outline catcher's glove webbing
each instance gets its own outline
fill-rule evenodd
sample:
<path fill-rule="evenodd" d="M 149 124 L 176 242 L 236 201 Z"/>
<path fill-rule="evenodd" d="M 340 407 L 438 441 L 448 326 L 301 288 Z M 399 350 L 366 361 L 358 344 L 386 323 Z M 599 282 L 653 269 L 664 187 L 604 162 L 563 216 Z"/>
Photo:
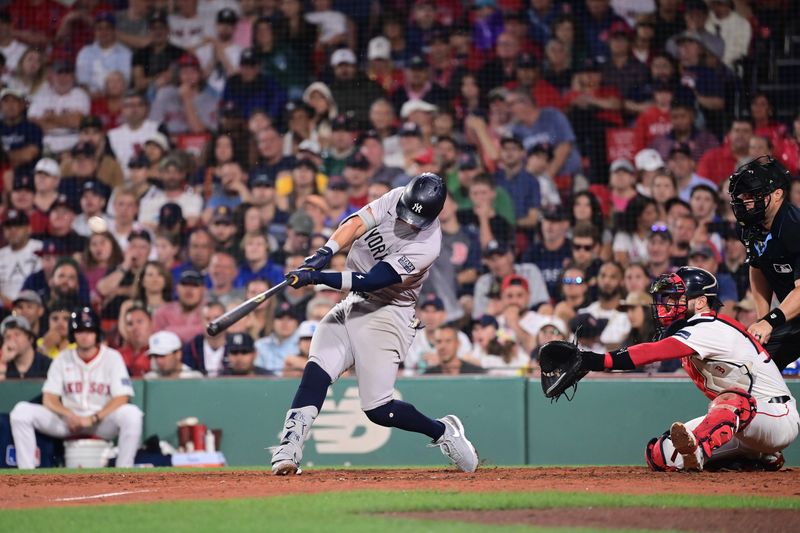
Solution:
<path fill-rule="evenodd" d="M 582 354 L 577 345 L 566 341 L 551 341 L 542 346 L 539 352 L 539 360 L 541 371 L 541 383 L 545 397 L 557 400 L 563 395 L 571 401 L 577 388 L 577 382 L 589 372 L 584 367 Z M 571 394 L 566 393 L 569 388 L 573 389 Z"/>

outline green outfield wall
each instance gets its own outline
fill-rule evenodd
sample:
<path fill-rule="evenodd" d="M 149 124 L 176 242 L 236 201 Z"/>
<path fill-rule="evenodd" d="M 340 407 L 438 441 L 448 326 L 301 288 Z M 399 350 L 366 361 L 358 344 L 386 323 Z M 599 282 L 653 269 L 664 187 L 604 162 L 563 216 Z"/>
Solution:
<path fill-rule="evenodd" d="M 704 413 L 708 402 L 687 379 L 603 379 L 582 381 L 575 400 L 552 403 L 543 397 L 538 380 L 481 377 L 437 378 L 405 378 L 397 382 L 397 395 L 433 417 L 455 412 L 462 419 L 469 435 L 487 464 L 507 465 L 524 464 L 644 464 L 644 448 L 649 439 L 664 432 L 674 420 L 688 420 Z M 230 465 L 255 465 L 268 463 L 267 447 L 275 444 L 283 419 L 297 385 L 297 380 L 253 379 L 200 380 L 135 382 L 135 403 L 145 411 L 144 437 L 155 434 L 176 445 L 177 441 L 176 421 L 194 415 L 209 427 L 223 429 L 222 449 Z M 332 388 L 306 447 L 305 459 L 316 465 L 439 465 L 445 460 L 437 449 L 426 447 L 427 438 L 371 424 L 360 409 L 355 379 L 343 379 Z M 0 382 L 0 412 L 8 412 L 17 401 L 32 399 L 40 393 L 41 382 Z M 800 465 L 800 444 L 786 450 L 787 464 Z M 800 381 L 789 384 L 795 397 L 800 395 Z"/>

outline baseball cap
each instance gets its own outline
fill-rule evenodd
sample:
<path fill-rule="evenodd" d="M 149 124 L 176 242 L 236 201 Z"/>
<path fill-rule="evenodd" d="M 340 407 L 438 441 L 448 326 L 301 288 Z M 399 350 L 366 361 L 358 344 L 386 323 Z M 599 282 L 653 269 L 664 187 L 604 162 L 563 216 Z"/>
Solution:
<path fill-rule="evenodd" d="M 150 166 L 150 162 L 146 155 L 142 152 L 139 152 L 131 157 L 128 162 L 128 168 L 147 168 Z"/>
<path fill-rule="evenodd" d="M 159 226 L 166 227 L 171 227 L 179 223 L 183 218 L 181 205 L 171 202 L 163 204 L 159 211 L 158 222 Z"/>
<path fill-rule="evenodd" d="M 441 311 L 445 309 L 444 303 L 442 299 L 438 297 L 435 293 L 431 293 L 426 296 L 420 304 L 420 309 L 423 309 L 429 306 L 433 306 L 437 310 Z"/>
<path fill-rule="evenodd" d="M 299 339 L 307 338 L 311 338 L 316 330 L 318 325 L 317 321 L 306 320 L 301 323 L 298 328 L 297 333 Z"/>
<path fill-rule="evenodd" d="M 59 208 L 63 207 L 68 209 L 74 213 L 78 211 L 70 200 L 68 196 L 64 194 L 59 194 L 54 202 L 51 206 L 49 212 L 52 212 Z"/>
<path fill-rule="evenodd" d="M 609 172 L 612 173 L 619 171 L 626 171 L 632 174 L 635 174 L 635 169 L 629 160 L 623 158 L 619 158 L 612 162 L 609 168 Z"/>
<path fill-rule="evenodd" d="M 647 148 L 639 151 L 635 156 L 634 162 L 636 169 L 646 171 L 655 171 L 664 167 L 665 164 L 659 152 L 651 148 Z"/>
<path fill-rule="evenodd" d="M 213 224 L 222 224 L 233 225 L 233 213 L 230 207 L 224 205 L 220 205 L 215 208 L 212 215 L 211 222 Z"/>
<path fill-rule="evenodd" d="M 482 327 L 487 327 L 492 326 L 499 329 L 499 324 L 497 320 L 494 316 L 488 314 L 484 314 L 478 319 L 473 321 L 473 328 L 475 325 L 479 325 Z"/>
<path fill-rule="evenodd" d="M 302 168 L 306 168 L 310 170 L 315 174 L 318 172 L 318 168 L 314 161 L 308 158 L 301 158 L 296 160 L 293 166 L 293 169 Z"/>
<path fill-rule="evenodd" d="M 414 70 L 422 70 L 427 69 L 429 65 L 427 61 L 423 57 L 419 55 L 414 55 L 408 60 L 407 64 L 407 68 Z"/>
<path fill-rule="evenodd" d="M 81 131 L 89 129 L 94 129 L 103 130 L 103 125 L 101 119 L 95 115 L 88 115 L 83 117 L 82 116 L 79 126 L 79 130 Z"/>
<path fill-rule="evenodd" d="M 329 177 L 327 189 L 331 190 L 346 191 L 349 189 L 349 185 L 346 179 L 339 175 L 333 175 Z"/>
<path fill-rule="evenodd" d="M 25 92 L 21 89 L 12 87 L 6 87 L 0 91 L 0 101 L 7 96 L 12 96 L 17 98 L 21 100 L 27 100 Z"/>
<path fill-rule="evenodd" d="M 488 92 L 487 98 L 489 102 L 497 100 L 505 100 L 509 93 L 508 89 L 504 87 L 500 86 L 501 87 L 496 87 L 492 89 Z"/>
<path fill-rule="evenodd" d="M 503 241 L 491 240 L 487 245 L 482 254 L 485 257 L 495 255 L 502 255 L 507 253 L 510 251 L 510 247 L 507 243 Z"/>
<path fill-rule="evenodd" d="M 535 68 L 539 65 L 535 57 L 528 53 L 521 53 L 517 59 L 517 68 Z"/>
<path fill-rule="evenodd" d="M 75 71 L 75 67 L 74 63 L 65 59 L 58 59 L 53 61 L 51 65 L 51 69 L 56 73 L 71 73 Z"/>
<path fill-rule="evenodd" d="M 29 321 L 24 317 L 20 315 L 12 315 L 5 318 L 0 324 L 0 335 L 4 335 L 8 329 L 19 329 L 31 336 L 33 336 L 33 332 Z"/>
<path fill-rule="evenodd" d="M 538 143 L 528 148 L 527 154 L 529 157 L 535 154 L 545 155 L 548 159 L 553 157 L 553 151 L 552 146 L 548 143 Z"/>
<path fill-rule="evenodd" d="M 418 125 L 414 123 L 410 122 L 405 122 L 400 128 L 398 132 L 398 136 L 402 137 L 407 136 L 421 137 L 421 131 Z"/>
<path fill-rule="evenodd" d="M 169 355 L 183 347 L 179 336 L 173 332 L 164 330 L 165 331 L 159 331 L 151 335 L 148 342 L 148 355 L 157 357 Z"/>
<path fill-rule="evenodd" d="M 164 134 L 160 132 L 156 132 L 150 136 L 144 144 L 149 144 L 151 143 L 156 145 L 164 151 L 169 151 L 170 147 L 168 138 Z"/>
<path fill-rule="evenodd" d="M 30 174 L 26 169 L 22 167 L 18 167 L 15 171 L 13 181 L 13 190 L 24 190 L 35 191 L 34 181 Z"/>
<path fill-rule="evenodd" d="M 502 136 L 500 140 L 500 147 L 508 143 L 512 143 L 516 145 L 520 148 L 524 148 L 522 140 L 519 136 L 512 134 L 507 134 Z"/>
<path fill-rule="evenodd" d="M 273 179 L 267 172 L 262 169 L 257 168 L 251 171 L 248 182 L 248 187 L 251 189 L 255 187 L 274 187 L 275 183 Z"/>
<path fill-rule="evenodd" d="M 237 105 L 235 101 L 231 100 L 220 101 L 219 108 L 219 115 L 224 118 L 229 118 L 233 119 L 242 117 L 241 111 Z M 255 111 L 255 110 L 251 111 L 251 116 Z"/>
<path fill-rule="evenodd" d="M 543 210 L 542 214 L 544 219 L 552 221 L 563 221 L 568 220 L 568 216 L 567 212 L 563 206 L 559 205 L 553 205 Z"/>
<path fill-rule="evenodd" d="M 413 113 L 419 111 L 430 113 L 434 113 L 438 110 L 437 106 L 421 99 L 407 100 L 401 108 L 400 114 L 402 119 L 406 119 Z"/>
<path fill-rule="evenodd" d="M 466 150 L 459 155 L 458 160 L 458 168 L 464 170 L 470 170 L 478 168 L 479 164 L 476 154 L 470 150 Z"/>
<path fill-rule="evenodd" d="M 200 63 L 197 57 L 193 53 L 186 52 L 180 56 L 177 62 L 179 67 L 191 67 L 200 69 L 201 67 Z"/>
<path fill-rule="evenodd" d="M 549 326 L 555 327 L 562 335 L 567 336 L 569 331 L 565 322 L 560 318 L 554 315 L 549 315 L 543 317 L 539 324 L 539 329 Z"/>
<path fill-rule="evenodd" d="M 231 333 L 226 336 L 226 348 L 229 354 L 249 353 L 255 351 L 254 340 L 248 333 L 240 332 L 235 333 Z"/>
<path fill-rule="evenodd" d="M 176 155 L 178 154 L 174 154 L 166 157 L 161 160 L 159 167 L 162 171 L 170 167 L 175 167 L 181 172 L 185 172 L 185 165 L 181 158 Z"/>
<path fill-rule="evenodd" d="M 632 291 L 625 298 L 621 300 L 619 306 L 624 309 L 631 307 L 637 307 L 641 306 L 643 307 L 650 306 L 653 302 L 652 295 L 639 291 Z"/>
<path fill-rule="evenodd" d="M 677 142 L 670 148 L 669 155 L 670 159 L 674 154 L 682 154 L 688 157 L 691 157 L 691 149 L 687 143 Z"/>
<path fill-rule="evenodd" d="M 61 256 L 67 253 L 64 246 L 64 241 L 61 239 L 46 239 L 42 241 L 42 247 L 34 253 L 40 257 L 43 256 L 49 256 L 53 255 L 57 256 Z"/>
<path fill-rule="evenodd" d="M 310 139 L 306 139 L 298 145 L 298 153 L 303 152 L 307 152 L 316 156 L 321 156 L 322 151 L 320 146 L 318 142 L 314 140 Z"/>
<path fill-rule="evenodd" d="M 75 157 L 81 156 L 92 157 L 96 154 L 96 146 L 92 143 L 88 141 L 83 141 L 78 143 L 72 148 L 71 153 L 72 156 Z"/>
<path fill-rule="evenodd" d="M 36 164 L 34 168 L 34 172 L 41 172 L 50 176 L 60 177 L 61 174 L 59 165 L 54 159 L 48 158 L 41 158 Z"/>
<path fill-rule="evenodd" d="M 81 188 L 81 196 L 86 193 L 90 192 L 99 196 L 105 199 L 108 199 L 110 192 L 107 186 L 101 182 L 97 180 L 93 179 L 89 179 L 84 182 Z"/>
<path fill-rule="evenodd" d="M 580 313 L 573 318 L 570 322 L 570 329 L 576 332 L 577 338 L 590 338 L 599 336 L 602 332 L 608 322 L 608 319 L 598 319 L 588 313 Z"/>
<path fill-rule="evenodd" d="M 255 50 L 251 47 L 243 49 L 240 55 L 240 65 L 249 65 L 251 66 L 259 64 L 259 59 Z"/>
<path fill-rule="evenodd" d="M 687 41 L 694 41 L 702 45 L 703 44 L 702 36 L 698 32 L 687 30 L 678 35 L 675 39 L 675 43 L 679 43 Z"/>
<path fill-rule="evenodd" d="M 530 291 L 529 284 L 526 278 L 517 274 L 512 273 L 504 277 L 501 283 L 501 291 L 505 290 L 511 286 L 521 286 L 528 292 Z"/>
<path fill-rule="evenodd" d="M 703 256 L 707 258 L 715 258 L 716 254 L 711 246 L 707 244 L 700 244 L 691 247 L 688 256 L 690 258 L 697 256 Z"/>
<path fill-rule="evenodd" d="M 600 64 L 596 60 L 592 58 L 587 58 L 575 68 L 575 73 L 592 72 L 599 72 L 601 68 Z"/>
<path fill-rule="evenodd" d="M 287 302 L 282 302 L 275 308 L 274 315 L 275 318 L 290 317 L 300 322 L 297 316 L 293 310 L 291 305 Z"/>
<path fill-rule="evenodd" d="M 201 286 L 205 285 L 205 280 L 202 274 L 196 270 L 192 269 L 187 269 L 180 273 L 178 284 L 182 284 L 189 285 Z"/>
<path fill-rule="evenodd" d="M 43 302 L 40 296 L 36 291 L 32 290 L 23 290 L 18 293 L 17 297 L 13 300 L 13 304 L 15 305 L 20 302 L 29 302 L 37 304 L 38 306 L 43 307 Z"/>
<path fill-rule="evenodd" d="M 135 229 L 131 231 L 128 235 L 128 241 L 135 239 L 141 239 L 151 243 L 152 239 L 150 234 L 146 229 L 138 228 L 140 229 Z"/>
<path fill-rule="evenodd" d="M 365 170 L 369 169 L 370 164 L 365 155 L 359 151 L 357 151 L 352 154 L 346 159 L 345 166 L 358 169 Z"/>
<path fill-rule="evenodd" d="M 623 21 L 620 20 L 613 22 L 609 28 L 608 33 L 610 37 L 619 36 L 623 36 L 629 39 L 632 35 L 632 31 L 629 25 Z"/>
<path fill-rule="evenodd" d="M 114 26 L 116 25 L 116 19 L 115 14 L 111 11 L 103 11 L 95 15 L 95 24 L 104 23 L 108 23 Z"/>
<path fill-rule="evenodd" d="M 11 209 L 7 211 L 7 212 L 2 224 L 4 227 L 13 226 L 28 226 L 30 222 L 28 215 L 23 211 L 15 209 Z"/>
<path fill-rule="evenodd" d="M 309 215 L 302 211 L 295 211 L 290 217 L 288 221 L 288 227 L 297 233 L 303 235 L 310 235 L 313 231 L 313 221 Z"/>
<path fill-rule="evenodd" d="M 391 45 L 389 39 L 381 35 L 373 38 L 369 41 L 367 55 L 368 60 L 389 60 L 391 57 Z"/>
<path fill-rule="evenodd" d="M 315 113 L 315 109 L 307 103 L 301 99 L 295 99 L 290 101 L 284 106 L 288 116 L 289 115 L 294 112 L 299 110 L 305 112 L 308 117 L 313 117 Z"/>
<path fill-rule="evenodd" d="M 340 114 L 335 117 L 331 126 L 333 131 L 353 131 L 357 130 L 355 122 L 349 115 L 345 114 Z"/>
<path fill-rule="evenodd" d="M 238 21 L 238 15 L 233 9 L 229 8 L 223 8 L 217 12 L 216 19 L 217 23 L 222 24 L 236 24 Z"/>
<path fill-rule="evenodd" d="M 352 50 L 346 48 L 342 48 L 335 51 L 331 56 L 330 63 L 333 68 L 341 64 L 356 64 L 357 60 L 355 55 Z"/>

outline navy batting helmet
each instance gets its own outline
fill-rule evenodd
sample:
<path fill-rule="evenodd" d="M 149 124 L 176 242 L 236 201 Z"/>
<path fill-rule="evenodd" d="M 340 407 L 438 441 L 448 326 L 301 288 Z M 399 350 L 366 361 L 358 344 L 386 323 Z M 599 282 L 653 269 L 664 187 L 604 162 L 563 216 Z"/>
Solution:
<path fill-rule="evenodd" d="M 446 197 L 446 187 L 441 177 L 433 173 L 423 173 L 413 178 L 404 189 L 396 208 L 398 218 L 419 229 L 423 229 L 431 225 L 436 219 L 443 208 Z"/>
<path fill-rule="evenodd" d="M 765 198 L 777 189 L 786 189 L 789 184 L 789 173 L 780 163 L 770 156 L 762 156 L 747 163 L 738 168 L 730 177 L 729 190 L 732 209 L 737 221 L 741 226 L 748 227 L 761 224 L 765 220 L 768 203 Z M 752 198 L 753 205 L 749 209 L 745 202 Z M 743 197 L 745 194 L 748 198 Z"/>
<path fill-rule="evenodd" d="M 98 342 L 101 336 L 100 320 L 90 306 L 85 306 L 72 311 L 68 329 L 68 340 L 75 343 L 75 333 L 81 331 L 92 331 L 96 333 Z"/>
<path fill-rule="evenodd" d="M 653 297 L 652 311 L 657 325 L 661 331 L 674 322 L 686 318 L 688 310 L 688 300 L 702 296 L 707 297 L 710 307 L 718 310 L 720 303 L 718 297 L 718 285 L 716 277 L 709 272 L 701 268 L 685 266 L 680 268 L 674 273 L 667 273 L 660 276 L 653 282 L 650 291 Z"/>

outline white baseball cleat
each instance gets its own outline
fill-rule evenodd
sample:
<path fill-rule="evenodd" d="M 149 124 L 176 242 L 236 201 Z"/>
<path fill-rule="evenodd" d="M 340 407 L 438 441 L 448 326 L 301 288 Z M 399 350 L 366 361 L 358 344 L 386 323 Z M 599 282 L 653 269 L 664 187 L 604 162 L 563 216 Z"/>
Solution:
<path fill-rule="evenodd" d="M 682 422 L 674 422 L 670 429 L 670 438 L 675 449 L 683 457 L 683 471 L 703 471 L 703 466 L 698 456 L 698 447 L 698 443 L 696 437 Z"/>
<path fill-rule="evenodd" d="M 303 444 L 307 438 L 314 420 L 318 413 L 317 409 L 311 405 L 302 408 L 290 409 L 287 413 L 279 445 L 273 448 L 271 462 L 273 475 L 284 476 L 288 475 L 301 474 L 300 464 L 303 453 Z"/>
<path fill-rule="evenodd" d="M 463 425 L 458 417 L 454 415 L 447 415 L 439 419 L 437 419 L 445 425 L 445 433 L 437 440 L 428 446 L 439 447 L 443 454 L 449 458 L 459 469 L 465 472 L 475 472 L 479 464 L 479 458 L 477 452 L 471 442 L 466 438 Z"/>

